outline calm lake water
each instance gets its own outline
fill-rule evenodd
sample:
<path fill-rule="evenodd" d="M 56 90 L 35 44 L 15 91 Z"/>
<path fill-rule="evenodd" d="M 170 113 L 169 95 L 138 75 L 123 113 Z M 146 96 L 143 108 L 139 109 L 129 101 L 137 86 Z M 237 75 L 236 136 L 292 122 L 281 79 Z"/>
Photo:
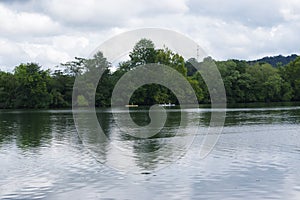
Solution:
<path fill-rule="evenodd" d="M 101 125 L 110 142 L 105 143 L 98 153 L 92 153 L 80 138 L 76 130 L 71 110 L 48 110 L 36 111 L 4 110 L 0 111 L 0 199 L 296 199 L 300 199 L 300 106 L 268 105 L 253 105 L 246 108 L 228 108 L 225 126 L 217 144 L 211 153 L 204 159 L 199 159 L 199 150 L 209 124 L 211 112 L 209 108 L 186 110 L 189 126 L 180 126 L 180 109 L 167 109 L 168 117 L 164 129 L 157 135 L 149 139 L 138 139 L 128 136 L 119 130 L 112 113 L 109 109 L 101 109 L 96 112 Z M 132 110 L 131 115 L 134 121 L 142 126 L 149 123 L 147 109 L 140 108 Z M 174 160 L 170 160 L 170 156 L 182 154 L 183 149 L 167 142 L 174 138 L 183 141 L 193 141 L 185 154 Z M 111 167 L 110 162 L 114 162 L 120 165 L 129 164 L 134 167 L 134 173 L 117 170 Z M 121 159 L 111 146 L 122 148 L 126 159 Z M 174 134 L 177 130 L 181 134 Z"/>

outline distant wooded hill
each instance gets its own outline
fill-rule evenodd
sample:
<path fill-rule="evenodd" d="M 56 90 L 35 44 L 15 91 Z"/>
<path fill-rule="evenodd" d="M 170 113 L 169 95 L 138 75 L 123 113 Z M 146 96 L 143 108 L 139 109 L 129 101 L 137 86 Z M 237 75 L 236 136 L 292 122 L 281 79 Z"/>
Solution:
<path fill-rule="evenodd" d="M 296 53 L 288 56 L 277 55 L 279 56 L 264 57 L 260 59 L 251 61 L 247 61 L 250 65 L 257 63 L 267 63 L 273 66 L 273 67 L 277 67 L 286 65 L 291 62 L 295 60 L 297 57 Z"/>

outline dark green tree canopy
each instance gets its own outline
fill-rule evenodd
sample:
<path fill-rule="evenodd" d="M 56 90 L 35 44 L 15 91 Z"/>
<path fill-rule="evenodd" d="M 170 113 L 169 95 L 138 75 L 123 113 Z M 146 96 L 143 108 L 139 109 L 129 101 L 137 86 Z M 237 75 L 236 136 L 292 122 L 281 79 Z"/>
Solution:
<path fill-rule="evenodd" d="M 145 38 L 142 39 L 136 43 L 132 51 L 129 55 L 130 59 L 131 67 L 135 67 L 141 65 L 149 63 L 154 63 L 155 61 L 156 54 L 155 47 L 154 43 L 150 40 Z"/>

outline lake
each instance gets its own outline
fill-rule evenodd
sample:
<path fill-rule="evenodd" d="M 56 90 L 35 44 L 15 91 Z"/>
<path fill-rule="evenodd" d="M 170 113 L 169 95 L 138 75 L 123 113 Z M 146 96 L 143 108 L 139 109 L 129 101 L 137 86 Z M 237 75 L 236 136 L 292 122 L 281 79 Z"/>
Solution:
<path fill-rule="evenodd" d="M 73 119 L 72 110 L 0 110 L 0 199 L 250 199 L 300 199 L 300 106 L 296 104 L 292 105 L 262 104 L 249 104 L 227 108 L 227 115 L 225 125 L 217 143 L 211 153 L 205 159 L 200 159 L 199 151 L 209 125 L 211 113 L 210 108 L 188 109 L 184 110 L 188 121 L 186 126 L 180 124 L 181 117 L 179 108 L 167 109 L 167 120 L 163 129 L 155 136 L 143 139 L 124 134 L 119 128 L 110 109 L 97 109 L 97 116 L 101 126 L 109 141 L 99 145 L 95 141 L 97 136 L 89 135 L 90 142 L 86 143 L 84 136 L 77 133 Z M 147 125 L 149 121 L 148 108 L 134 108 L 130 114 L 134 121 L 140 125 Z M 122 109 L 113 111 L 122 117 Z M 186 146 L 179 146 L 183 140 Z M 127 166 L 131 167 L 129 171 L 125 171 Z"/>

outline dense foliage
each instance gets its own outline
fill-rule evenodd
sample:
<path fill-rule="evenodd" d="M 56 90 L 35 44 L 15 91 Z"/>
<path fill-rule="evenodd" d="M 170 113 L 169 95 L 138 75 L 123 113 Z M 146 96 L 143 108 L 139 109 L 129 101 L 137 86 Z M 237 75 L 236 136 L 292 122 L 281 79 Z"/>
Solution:
<path fill-rule="evenodd" d="M 95 103 L 97 107 L 110 106 L 110 99 L 114 86 L 121 77 L 127 72 L 141 65 L 151 63 L 155 63 L 167 65 L 181 73 L 189 82 L 195 91 L 199 103 L 209 103 L 210 100 L 206 85 L 200 74 L 192 65 L 202 66 L 213 62 L 212 57 L 205 58 L 202 62 L 198 62 L 193 58 L 186 60 L 180 55 L 167 48 L 161 49 L 156 49 L 152 41 L 145 39 L 141 39 L 135 46 L 129 55 L 129 60 L 120 63 L 115 72 L 100 51 L 92 59 L 77 58 L 73 61 L 61 64 L 60 69 L 52 72 L 49 70 L 42 70 L 38 64 L 34 63 L 21 64 L 14 69 L 13 73 L 0 71 L 0 108 L 57 108 L 70 107 L 72 102 L 73 83 L 77 75 L 92 74 L 97 75 L 95 72 L 98 67 L 104 70 L 96 90 Z M 227 95 L 227 101 L 230 103 L 294 101 L 300 101 L 300 57 L 298 57 L 286 65 L 278 63 L 275 67 L 268 63 L 264 62 L 250 62 L 237 60 L 219 61 L 215 62 L 223 78 L 224 83 Z M 175 95 L 168 89 L 163 86 L 155 84 L 151 84 L 143 86 L 136 90 L 131 98 L 130 103 L 142 105 L 151 105 L 157 103 L 178 103 Z M 76 98 L 79 105 L 89 105 L 87 100 L 83 95 Z"/>

